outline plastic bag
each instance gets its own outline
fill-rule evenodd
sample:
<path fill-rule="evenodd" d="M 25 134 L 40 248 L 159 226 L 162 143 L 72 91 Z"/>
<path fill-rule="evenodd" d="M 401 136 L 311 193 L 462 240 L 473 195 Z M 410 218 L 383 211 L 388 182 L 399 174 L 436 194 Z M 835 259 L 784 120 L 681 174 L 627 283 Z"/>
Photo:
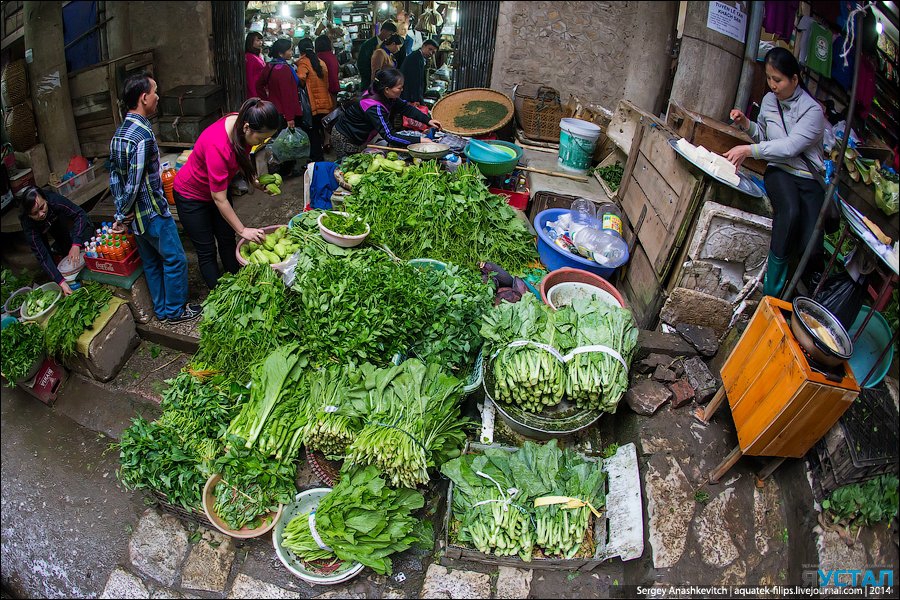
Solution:
<path fill-rule="evenodd" d="M 886 172 L 876 169 L 871 170 L 872 178 L 872 182 L 875 187 L 875 198 L 876 204 L 887 216 L 891 216 L 900 211 L 900 185 L 895 174 L 893 176 Z"/>
<path fill-rule="evenodd" d="M 300 128 L 284 128 L 272 142 L 272 149 L 274 158 L 279 162 L 294 161 L 308 158 L 310 154 L 310 142 L 308 136 Z"/>
<path fill-rule="evenodd" d="M 835 316 L 845 329 L 849 331 L 861 309 L 862 304 L 866 294 L 864 282 L 866 278 L 862 278 L 858 284 L 847 272 L 829 276 L 815 300 L 823 306 Z"/>
<path fill-rule="evenodd" d="M 429 126 L 404 115 L 402 121 L 402 125 L 405 129 L 409 129 L 415 131 L 426 131 L 429 127 Z M 428 116 L 428 109 L 426 106 L 413 102 L 411 105 L 427 116 Z"/>

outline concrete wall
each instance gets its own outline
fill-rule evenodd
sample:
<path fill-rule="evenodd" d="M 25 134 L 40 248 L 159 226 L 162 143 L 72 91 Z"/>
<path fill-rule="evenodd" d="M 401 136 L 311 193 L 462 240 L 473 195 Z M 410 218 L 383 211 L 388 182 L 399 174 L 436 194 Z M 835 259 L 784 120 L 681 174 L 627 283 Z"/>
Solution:
<path fill-rule="evenodd" d="M 213 53 L 211 47 L 212 21 L 210 1 L 186 1 L 182 2 L 110 2 L 106 4 L 113 19 L 109 24 L 109 58 L 116 58 L 128 53 L 152 48 L 154 50 L 156 74 L 160 90 L 166 90 L 182 85 L 212 83 L 214 78 Z"/>
<path fill-rule="evenodd" d="M 572 94 L 612 110 L 623 97 L 653 114 L 665 109 L 663 94 L 669 76 L 672 38 L 678 11 L 678 2 L 602 2 L 546 1 L 519 2 L 501 1 L 491 87 L 511 96 L 514 84 L 525 83 L 549 85 L 559 90 L 563 102 Z"/>

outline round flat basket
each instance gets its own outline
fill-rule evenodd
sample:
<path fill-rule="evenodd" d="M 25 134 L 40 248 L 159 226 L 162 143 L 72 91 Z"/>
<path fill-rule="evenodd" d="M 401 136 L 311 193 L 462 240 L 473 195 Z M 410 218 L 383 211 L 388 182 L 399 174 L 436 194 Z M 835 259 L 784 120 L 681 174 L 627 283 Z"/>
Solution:
<path fill-rule="evenodd" d="M 364 567 L 361 563 L 336 560 L 332 563 L 314 564 L 307 563 L 301 560 L 291 551 L 282 546 L 284 531 L 293 518 L 309 513 L 315 508 L 321 500 L 332 488 L 315 488 L 299 493 L 295 498 L 294 502 L 285 506 L 282 517 L 274 528 L 272 538 L 277 557 L 291 573 L 309 583 L 319 585 L 334 585 L 348 581 L 360 573 Z"/>
<path fill-rule="evenodd" d="M 514 107 L 512 101 L 503 93 L 487 88 L 471 88 L 454 92 L 445 96 L 436 103 L 432 111 L 432 119 L 439 121 L 443 127 L 444 131 L 461 136 L 471 136 L 484 135 L 500 129 L 510 122 L 514 113 Z M 495 123 L 476 127 L 457 125 L 455 121 L 465 115 L 476 114 L 480 111 L 478 103 L 482 102 L 492 102 L 505 106 L 506 112 L 502 117 L 498 117 Z"/>
<path fill-rule="evenodd" d="M 213 490 L 222 479 L 220 474 L 213 474 L 207 481 L 204 487 L 202 501 L 204 512 L 213 526 L 221 532 L 232 537 L 240 539 L 246 539 L 258 537 L 270 531 L 279 521 L 284 509 L 284 505 L 279 505 L 279 509 L 264 516 L 261 525 L 255 528 L 244 527 L 239 530 L 232 530 L 214 511 L 215 498 Z"/>
<path fill-rule="evenodd" d="M 484 360 L 483 387 L 487 398 L 493 402 L 501 418 L 514 432 L 529 438 L 543 440 L 568 437 L 594 424 L 603 415 L 603 411 L 596 409 L 580 409 L 574 403 L 565 399 L 558 405 L 546 408 L 538 414 L 525 410 L 520 407 L 497 400 L 494 393 L 495 382 L 492 369 L 492 359 Z"/>

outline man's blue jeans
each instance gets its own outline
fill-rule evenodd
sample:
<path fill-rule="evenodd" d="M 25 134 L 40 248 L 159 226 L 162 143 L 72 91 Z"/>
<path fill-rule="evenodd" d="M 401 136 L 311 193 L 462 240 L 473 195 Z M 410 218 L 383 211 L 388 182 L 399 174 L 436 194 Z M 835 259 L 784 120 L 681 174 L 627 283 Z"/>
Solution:
<path fill-rule="evenodd" d="M 174 219 L 170 216 L 166 217 L 155 215 L 149 222 L 144 233 L 135 235 L 156 317 L 160 320 L 179 317 L 183 312 L 187 300 L 188 286 L 188 276 L 187 261 Z"/>

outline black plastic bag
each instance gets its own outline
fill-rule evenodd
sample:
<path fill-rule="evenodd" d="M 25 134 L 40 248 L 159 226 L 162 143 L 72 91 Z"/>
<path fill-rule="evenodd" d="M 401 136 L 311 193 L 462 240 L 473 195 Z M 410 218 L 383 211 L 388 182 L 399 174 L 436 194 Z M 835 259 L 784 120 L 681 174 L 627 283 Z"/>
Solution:
<path fill-rule="evenodd" d="M 850 274 L 845 273 L 835 274 L 829 277 L 814 300 L 822 305 L 836 317 L 848 332 L 855 321 L 861 309 L 866 294 L 865 283 L 865 277 L 862 277 L 860 282 L 854 281 Z"/>

